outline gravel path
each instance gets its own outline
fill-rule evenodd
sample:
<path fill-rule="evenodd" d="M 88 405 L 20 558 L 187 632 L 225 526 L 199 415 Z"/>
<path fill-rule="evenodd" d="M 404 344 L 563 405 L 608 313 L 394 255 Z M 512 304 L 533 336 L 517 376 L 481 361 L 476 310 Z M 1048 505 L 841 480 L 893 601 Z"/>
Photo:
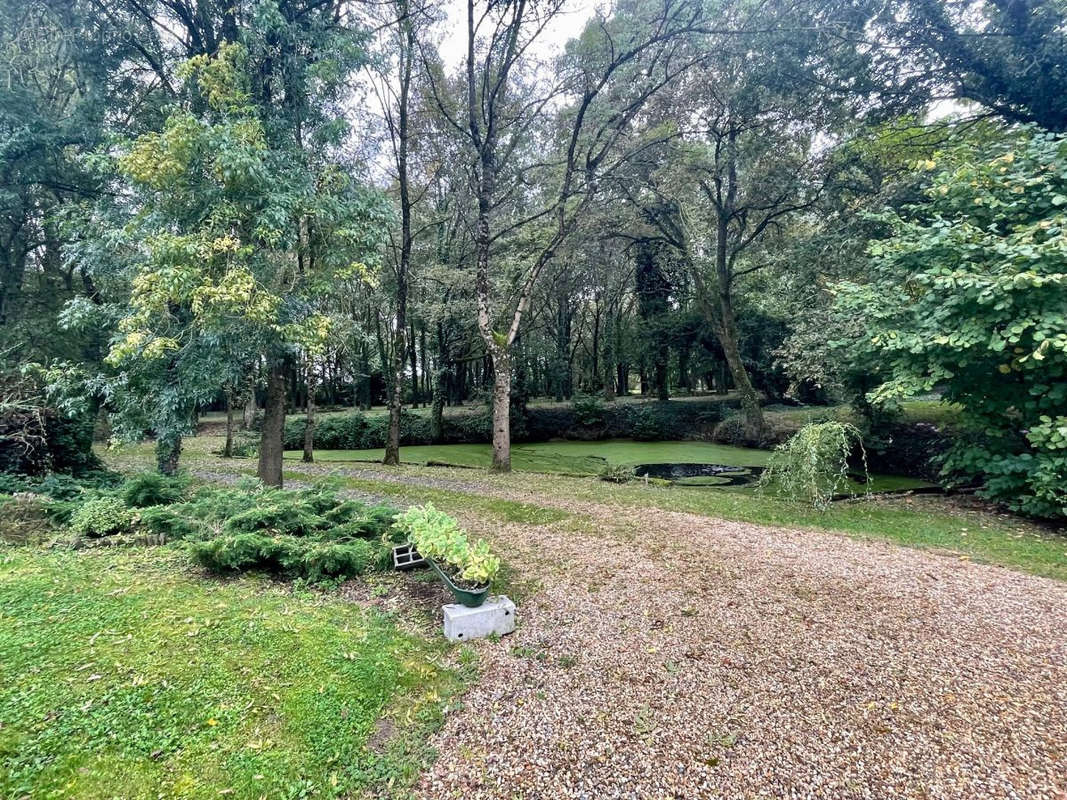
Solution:
<path fill-rule="evenodd" d="M 554 526 L 489 526 L 474 517 L 464 522 L 490 537 L 522 575 L 540 584 L 520 607 L 520 630 L 500 642 L 480 644 L 482 680 L 434 740 L 441 756 L 418 786 L 423 798 L 946 798 L 1067 798 L 1067 585 L 892 544 L 713 520 L 687 514 L 615 509 L 590 504 L 576 508 L 594 523 L 581 531 L 565 521 Z"/>
<path fill-rule="evenodd" d="M 478 643 L 481 678 L 433 741 L 440 755 L 416 789 L 424 799 L 660 798 L 929 798 L 1032 798 L 1067 800 L 1067 584 L 933 553 L 828 533 L 778 529 L 650 509 L 617 508 L 535 495 L 518 481 L 504 484 L 452 471 L 440 478 L 374 467 L 300 466 L 306 474 L 331 473 L 524 500 L 565 509 L 579 515 L 548 526 L 502 525 L 471 515 L 462 520 L 471 529 L 490 538 L 523 580 L 536 584 L 520 604 L 518 632 L 498 642 Z"/>

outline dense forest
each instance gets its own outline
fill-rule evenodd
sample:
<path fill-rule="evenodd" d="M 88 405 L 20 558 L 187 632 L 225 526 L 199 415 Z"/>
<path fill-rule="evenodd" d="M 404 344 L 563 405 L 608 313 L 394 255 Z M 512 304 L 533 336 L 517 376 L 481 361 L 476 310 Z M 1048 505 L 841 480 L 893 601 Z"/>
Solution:
<path fill-rule="evenodd" d="M 261 480 L 280 486 L 287 415 L 302 414 L 301 435 L 314 444 L 316 408 L 389 406 L 385 462 L 398 463 L 409 408 L 423 408 L 429 441 L 441 440 L 445 408 L 482 408 L 495 470 L 509 470 L 511 437 L 524 435 L 528 404 L 539 398 L 601 408 L 624 396 L 722 396 L 735 408 L 739 443 L 768 444 L 767 405 L 849 403 L 876 437 L 907 399 L 936 393 L 970 426 L 944 455 L 944 474 L 1026 514 L 1062 520 L 1067 510 L 1067 8 L 1056 0 L 625 0 L 596 9 L 556 0 L 424 4 L 410 0 L 0 0 L 0 349 L 4 393 L 0 419 L 5 469 L 61 468 L 58 441 L 102 435 L 118 441 L 154 437 L 161 471 L 178 470 L 182 445 L 205 411 L 229 411 L 230 427 L 255 429 Z"/>

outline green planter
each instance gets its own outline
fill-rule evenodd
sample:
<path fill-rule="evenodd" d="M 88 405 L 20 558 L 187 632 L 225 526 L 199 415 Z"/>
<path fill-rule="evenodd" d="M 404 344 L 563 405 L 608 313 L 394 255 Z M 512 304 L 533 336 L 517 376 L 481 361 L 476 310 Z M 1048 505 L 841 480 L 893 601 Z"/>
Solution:
<path fill-rule="evenodd" d="M 427 559 L 428 562 L 452 593 L 456 601 L 464 606 L 473 608 L 478 607 L 484 603 L 488 595 L 489 589 L 489 585 L 473 590 L 464 589 L 456 585 L 444 571 L 432 559 Z"/>

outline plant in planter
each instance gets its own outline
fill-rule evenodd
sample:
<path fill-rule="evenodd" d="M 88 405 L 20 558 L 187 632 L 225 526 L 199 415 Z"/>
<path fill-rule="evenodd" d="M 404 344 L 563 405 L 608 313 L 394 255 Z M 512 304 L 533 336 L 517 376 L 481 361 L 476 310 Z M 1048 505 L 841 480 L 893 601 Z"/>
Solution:
<path fill-rule="evenodd" d="M 487 543 L 483 540 L 471 543 L 455 519 L 437 509 L 431 504 L 412 507 L 396 517 L 394 528 L 407 537 L 409 543 L 427 560 L 450 589 L 458 602 L 471 607 L 479 606 L 486 600 L 490 585 L 500 568 L 499 558 L 492 554 Z"/>

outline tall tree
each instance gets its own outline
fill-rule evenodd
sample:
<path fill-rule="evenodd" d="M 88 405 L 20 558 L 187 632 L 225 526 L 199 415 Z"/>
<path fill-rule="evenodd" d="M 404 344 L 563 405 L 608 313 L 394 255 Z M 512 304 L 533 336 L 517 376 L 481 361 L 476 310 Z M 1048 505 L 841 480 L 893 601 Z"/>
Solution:
<path fill-rule="evenodd" d="M 693 29 L 701 18 L 702 4 L 689 2 L 637 3 L 618 8 L 610 18 L 598 14 L 554 69 L 558 79 L 548 83 L 535 55 L 547 29 L 563 8 L 562 0 L 539 4 L 523 0 L 484 4 L 469 0 L 466 5 L 466 56 L 458 88 L 458 103 L 437 80 L 431 84 L 444 120 L 464 138 L 476 197 L 473 242 L 478 329 L 493 369 L 492 471 L 510 471 L 510 415 L 513 368 L 511 351 L 529 307 L 535 284 L 595 195 L 598 179 L 615 168 L 637 144 L 627 139 L 632 123 L 651 96 L 686 68 L 683 60 L 677 58 L 681 33 Z M 500 259 L 500 249 L 506 240 L 526 235 L 527 258 Z M 556 106 L 569 100 L 564 112 L 554 119 Z M 511 215 L 502 219 L 502 213 L 509 202 Z M 553 153 L 545 159 L 545 145 Z"/>
<path fill-rule="evenodd" d="M 411 156 L 413 131 L 412 114 L 419 105 L 415 96 L 418 59 L 417 31 L 427 21 L 427 12 L 407 0 L 395 0 L 383 8 L 391 17 L 382 28 L 382 40 L 378 56 L 370 65 L 373 89 L 381 111 L 393 167 L 399 213 L 400 230 L 391 248 L 393 273 L 393 311 L 390 353 L 388 398 L 389 422 L 383 463 L 396 466 L 401 461 L 399 455 L 405 362 L 408 350 L 414 353 L 414 342 L 407 342 L 409 292 L 414 238 L 413 215 L 417 199 L 412 184 Z M 418 376 L 413 361 L 413 381 Z"/>
<path fill-rule="evenodd" d="M 919 85 L 931 96 L 974 101 L 1010 122 L 1033 122 L 1049 130 L 1067 131 L 1067 6 L 1057 0 L 912 0 L 887 4 L 866 31 L 880 34 L 871 44 L 877 49 L 884 48 L 883 59 L 901 86 Z"/>
<path fill-rule="evenodd" d="M 317 299 L 357 263 L 374 255 L 383 218 L 379 199 L 349 178 L 337 162 L 309 157 L 302 145 L 329 146 L 312 126 L 286 127 L 254 101 L 254 78 L 263 79 L 243 44 L 222 44 L 217 57 L 196 56 L 179 72 L 193 90 L 189 103 L 169 116 L 163 131 L 138 137 L 119 164 L 136 192 L 132 220 L 122 222 L 131 253 L 132 293 L 109 359 L 124 368 L 112 397 L 121 404 L 123 428 L 132 434 L 143 429 L 144 415 L 157 434 L 161 470 L 175 470 L 182 436 L 190 431 L 197 406 L 215 395 L 221 384 L 244 385 L 249 364 L 261 362 L 267 366 L 265 413 L 261 438 L 259 476 L 266 483 L 280 486 L 287 366 L 296 349 L 318 351 L 329 325 Z"/>
<path fill-rule="evenodd" d="M 722 9 L 730 23 L 729 33 L 695 33 L 693 46 L 707 55 L 677 80 L 651 123 L 656 124 L 664 115 L 678 127 L 679 136 L 647 160 L 646 179 L 624 187 L 632 201 L 645 209 L 646 218 L 679 253 L 688 270 L 698 305 L 719 339 L 735 388 L 740 396 L 748 439 L 761 442 L 765 427 L 758 394 L 744 363 L 737 316 L 737 294 L 744 277 L 764 268 L 772 261 L 766 251 L 789 218 L 812 207 L 835 173 L 834 146 L 852 125 L 865 100 L 869 58 L 857 53 L 853 44 L 840 42 L 840 33 L 851 24 L 847 10 L 834 3 L 801 5 L 774 1 L 754 7 L 731 3 Z"/>

